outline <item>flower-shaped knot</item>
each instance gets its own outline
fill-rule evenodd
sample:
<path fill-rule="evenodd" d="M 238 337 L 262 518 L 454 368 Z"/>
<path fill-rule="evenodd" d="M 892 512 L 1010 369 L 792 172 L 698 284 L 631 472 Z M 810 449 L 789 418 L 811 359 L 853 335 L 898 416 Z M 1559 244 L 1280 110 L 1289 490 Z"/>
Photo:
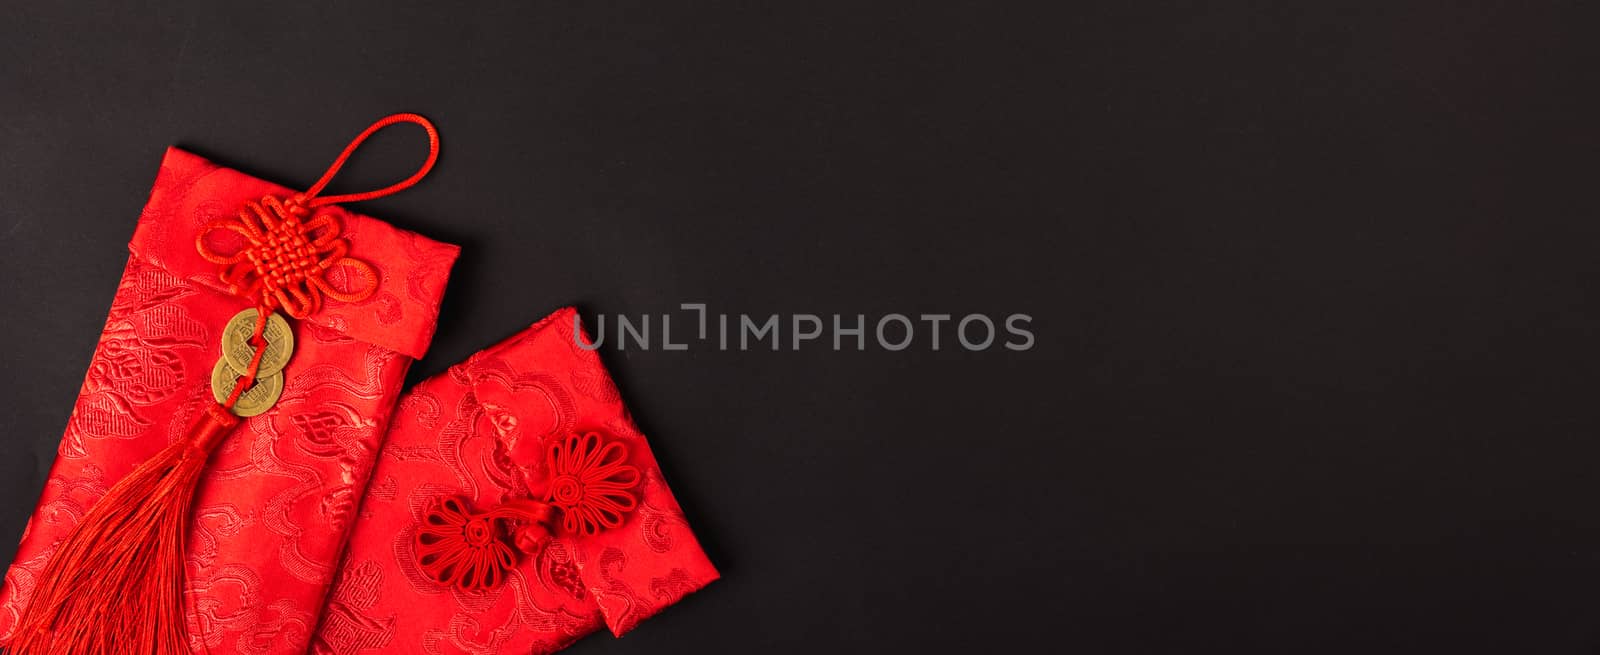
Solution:
<path fill-rule="evenodd" d="M 562 527 L 566 533 L 589 536 L 621 524 L 624 514 L 636 507 L 636 499 L 629 490 L 638 484 L 641 476 L 638 468 L 627 463 L 628 451 L 623 444 L 615 442 L 603 445 L 599 433 L 590 432 L 582 435 L 572 435 L 551 444 L 548 450 L 548 473 L 550 477 L 546 500 L 562 510 Z"/>
<path fill-rule="evenodd" d="M 518 550 L 532 554 L 543 546 L 548 537 L 547 524 L 554 512 L 550 505 L 526 500 L 514 500 L 482 513 L 470 511 L 467 499 L 460 496 L 449 496 L 437 500 L 424 513 L 414 539 L 419 565 L 425 575 L 437 582 L 469 592 L 494 588 L 500 584 L 516 564 Z"/>

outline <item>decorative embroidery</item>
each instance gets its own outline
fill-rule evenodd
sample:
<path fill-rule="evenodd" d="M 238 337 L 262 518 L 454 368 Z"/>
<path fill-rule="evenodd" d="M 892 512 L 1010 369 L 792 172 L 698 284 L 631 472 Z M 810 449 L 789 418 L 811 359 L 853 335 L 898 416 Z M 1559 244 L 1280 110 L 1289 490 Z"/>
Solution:
<path fill-rule="evenodd" d="M 319 505 L 319 512 L 335 531 L 342 532 L 357 512 L 359 501 L 355 487 L 358 476 L 356 470 L 357 464 L 352 458 L 340 458 L 340 478 L 337 485 L 322 496 Z"/>
<path fill-rule="evenodd" d="M 696 584 L 682 568 L 672 568 L 666 577 L 651 577 L 650 587 L 654 596 L 661 599 L 670 599 L 683 597 L 694 590 Z"/>
<path fill-rule="evenodd" d="M 553 546 L 545 550 L 546 559 L 549 561 L 546 571 L 548 585 L 571 596 L 574 600 L 583 600 L 586 596 L 579 568 L 572 555 L 564 548 Z"/>
<path fill-rule="evenodd" d="M 329 602 L 316 638 L 313 642 L 312 653 L 316 655 L 355 653 L 369 649 L 380 649 L 392 641 L 396 620 L 394 614 L 381 618 L 369 616 L 365 613 L 377 603 L 379 587 L 382 581 L 382 569 L 368 559 L 358 565 L 346 568 Z"/>
<path fill-rule="evenodd" d="M 199 509 L 195 513 L 194 529 L 189 556 L 198 569 L 209 569 L 215 562 L 218 552 L 218 537 L 227 538 L 237 536 L 243 528 L 251 524 L 253 520 L 247 512 L 241 512 L 237 506 L 231 503 L 220 503 Z"/>
<path fill-rule="evenodd" d="M 601 436 L 594 431 L 580 436 L 574 435 L 552 444 L 548 451 L 549 488 L 546 500 L 563 510 L 562 528 L 568 533 L 591 536 L 606 528 L 614 528 L 620 525 L 625 513 L 634 509 L 636 500 L 629 490 L 640 481 L 639 469 L 626 463 L 628 456 L 627 447 L 617 441 L 601 446 Z"/>
<path fill-rule="evenodd" d="M 306 451 L 314 455 L 328 457 L 337 456 L 346 450 L 336 437 L 336 430 L 352 423 L 339 412 L 328 410 L 321 410 L 292 415 L 291 422 L 299 430 L 307 446 Z"/>
<path fill-rule="evenodd" d="M 240 640 L 263 623 L 259 608 L 263 605 L 262 578 L 253 568 L 240 564 L 224 564 L 211 573 L 189 580 L 188 588 L 195 605 L 188 617 L 192 646 L 201 651 L 218 651 L 229 634 Z M 243 646 L 242 641 L 236 641 L 236 645 Z"/>
<path fill-rule="evenodd" d="M 641 600 L 628 584 L 621 579 L 621 575 L 628 565 L 628 555 L 623 551 L 615 547 L 608 547 L 600 554 L 597 564 L 602 585 L 597 585 L 594 589 L 595 601 L 608 616 L 615 630 L 619 632 L 627 632 L 642 619 L 638 609 L 641 605 Z"/>

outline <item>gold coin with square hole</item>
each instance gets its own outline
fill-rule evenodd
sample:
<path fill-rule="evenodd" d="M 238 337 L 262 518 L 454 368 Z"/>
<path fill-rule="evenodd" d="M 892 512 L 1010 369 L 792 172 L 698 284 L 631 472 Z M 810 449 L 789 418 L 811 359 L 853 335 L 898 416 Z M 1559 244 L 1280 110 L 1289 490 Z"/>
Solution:
<path fill-rule="evenodd" d="M 227 365 L 241 376 L 246 372 L 255 353 L 255 346 L 250 341 L 254 335 L 257 309 L 247 309 L 234 316 L 228 323 L 222 334 L 222 353 Z M 268 342 L 257 370 L 257 378 L 269 377 L 281 371 L 287 364 L 294 351 L 294 338 L 290 326 L 282 316 L 275 312 L 268 315 L 263 335 Z"/>
<path fill-rule="evenodd" d="M 241 395 L 231 411 L 241 417 L 250 417 L 264 413 L 278 401 L 284 389 L 285 381 L 284 374 L 280 371 L 267 377 L 255 379 L 251 385 Z M 211 386 L 216 403 L 223 404 L 232 392 L 241 375 L 234 371 L 226 359 L 219 359 L 211 375 Z"/>

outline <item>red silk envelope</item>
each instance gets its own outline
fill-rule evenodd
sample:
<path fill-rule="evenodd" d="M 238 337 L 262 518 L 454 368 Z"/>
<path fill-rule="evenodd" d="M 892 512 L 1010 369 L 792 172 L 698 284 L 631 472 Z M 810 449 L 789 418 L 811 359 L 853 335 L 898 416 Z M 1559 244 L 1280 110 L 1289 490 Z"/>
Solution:
<path fill-rule="evenodd" d="M 318 627 L 313 652 L 322 655 L 389 653 L 504 655 L 553 652 L 604 626 L 617 635 L 719 577 L 696 539 L 597 354 L 578 345 L 577 313 L 568 307 L 417 386 L 400 401 L 352 532 L 339 576 Z M 455 560 L 432 559 L 438 552 L 480 547 L 506 559 L 470 560 L 470 552 L 448 552 Z M 538 507 L 545 502 L 559 509 L 560 519 L 537 525 Z M 471 570 L 449 570 L 449 560 Z"/>
<path fill-rule="evenodd" d="M 374 293 L 358 302 L 329 301 L 307 319 L 292 321 L 296 350 L 286 369 L 283 394 L 271 411 L 241 421 L 211 455 L 199 483 L 187 537 L 185 611 L 191 648 L 198 652 L 301 653 L 307 649 L 343 544 L 410 362 L 424 353 L 433 333 L 440 300 L 458 249 L 331 204 L 315 209 L 336 219 L 351 256 L 367 263 L 376 274 Z M 86 511 L 118 481 L 177 439 L 214 404 L 210 378 L 220 355 L 219 335 L 232 316 L 255 305 L 233 294 L 196 247 L 197 233 L 267 195 L 291 197 L 292 191 L 173 148 L 168 150 L 129 247 L 131 254 L 45 488 L 0 593 L 0 643 L 8 643 L 41 581 L 37 576 Z"/>

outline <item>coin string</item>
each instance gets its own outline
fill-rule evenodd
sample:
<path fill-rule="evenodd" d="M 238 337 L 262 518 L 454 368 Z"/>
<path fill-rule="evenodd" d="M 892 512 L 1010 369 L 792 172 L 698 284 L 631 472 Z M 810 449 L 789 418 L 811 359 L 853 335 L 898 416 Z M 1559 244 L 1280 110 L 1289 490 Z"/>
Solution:
<path fill-rule="evenodd" d="M 233 410 L 240 397 L 248 388 L 254 384 L 261 360 L 266 351 L 267 343 L 264 333 L 269 314 L 266 307 L 258 307 L 254 330 L 250 342 L 254 347 L 254 352 L 246 371 L 237 380 L 232 391 L 222 404 L 225 409 Z"/>
<path fill-rule="evenodd" d="M 266 327 L 257 336 L 256 324 L 261 314 L 260 309 L 248 309 L 240 312 L 228 321 L 221 338 L 221 356 L 212 370 L 210 383 L 212 394 L 219 408 L 244 418 L 262 414 L 276 404 L 285 386 L 284 369 L 294 352 L 294 340 L 292 331 L 285 319 L 275 312 L 267 314 Z M 253 368 L 252 361 L 256 359 L 257 344 L 263 341 L 266 347 Z M 243 393 L 236 393 L 240 384 L 245 386 Z M 228 407 L 230 396 L 234 402 Z"/>

